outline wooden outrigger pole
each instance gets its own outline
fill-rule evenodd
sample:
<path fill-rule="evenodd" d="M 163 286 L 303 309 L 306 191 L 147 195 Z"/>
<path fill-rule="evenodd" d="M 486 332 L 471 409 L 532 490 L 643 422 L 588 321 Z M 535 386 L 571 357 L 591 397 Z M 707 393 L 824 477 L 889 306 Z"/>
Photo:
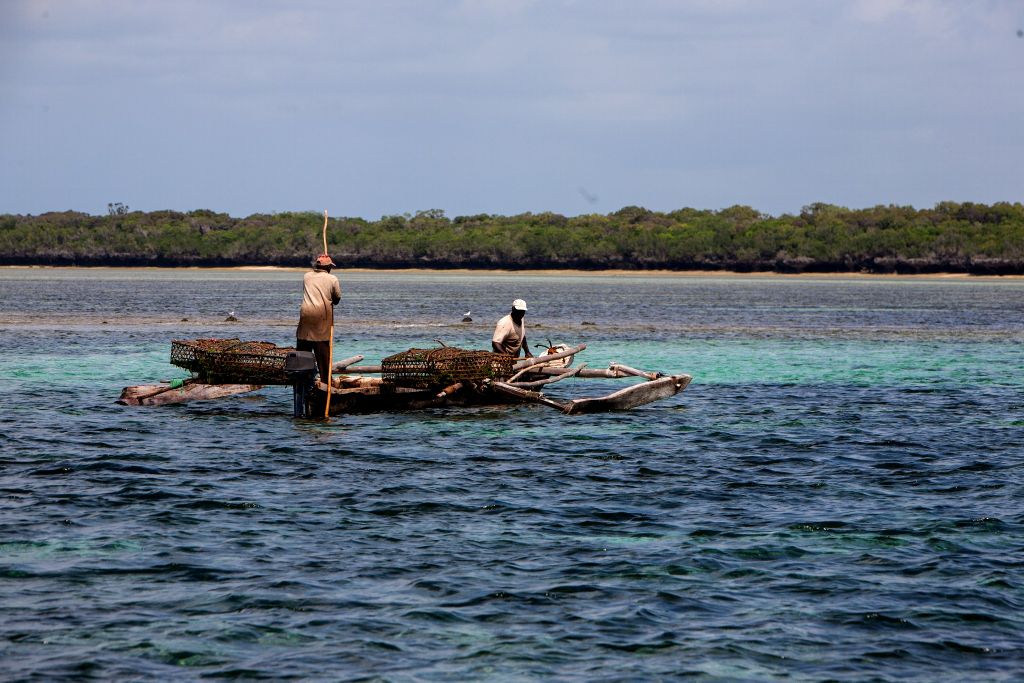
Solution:
<path fill-rule="evenodd" d="M 329 340 L 329 352 L 327 380 L 327 391 L 325 404 L 324 417 L 328 419 L 331 399 L 332 372 L 333 358 L 333 338 L 334 316 L 334 308 L 332 305 L 331 312 L 330 339 Z M 324 221 L 322 234 L 323 240 L 324 254 L 329 255 L 327 244 L 328 211 L 324 209 Z"/>

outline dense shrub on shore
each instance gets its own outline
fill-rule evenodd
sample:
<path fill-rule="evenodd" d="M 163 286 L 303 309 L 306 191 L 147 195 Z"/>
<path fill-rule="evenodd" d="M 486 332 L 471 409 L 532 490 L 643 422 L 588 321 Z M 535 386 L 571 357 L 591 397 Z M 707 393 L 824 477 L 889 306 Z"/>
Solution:
<path fill-rule="evenodd" d="M 504 216 L 483 214 L 450 218 L 437 209 L 371 220 L 338 217 L 329 221 L 328 238 L 333 258 L 340 266 L 388 267 L 708 269 L 796 272 L 927 272 L 1024 273 L 1024 205 L 1016 203 L 983 204 L 943 202 L 930 209 L 886 205 L 854 210 L 820 203 L 805 207 L 799 214 L 774 217 L 742 205 L 716 211 L 685 208 L 666 213 L 630 206 L 607 215 L 593 214 L 570 217 L 548 212 Z M 314 212 L 255 214 L 241 219 L 206 210 L 139 212 L 120 207 L 101 217 L 72 211 L 37 215 L 0 215 L 0 264 L 210 266 L 249 265 L 305 266 L 321 248 L 322 215 Z"/>

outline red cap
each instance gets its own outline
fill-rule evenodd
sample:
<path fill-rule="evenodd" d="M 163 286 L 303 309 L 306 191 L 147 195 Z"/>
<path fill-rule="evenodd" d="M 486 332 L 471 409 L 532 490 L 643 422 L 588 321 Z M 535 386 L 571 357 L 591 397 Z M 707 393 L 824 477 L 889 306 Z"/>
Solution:
<path fill-rule="evenodd" d="M 318 266 L 323 267 L 327 266 L 336 267 L 336 265 L 328 254 L 321 254 L 315 259 L 315 264 Z"/>

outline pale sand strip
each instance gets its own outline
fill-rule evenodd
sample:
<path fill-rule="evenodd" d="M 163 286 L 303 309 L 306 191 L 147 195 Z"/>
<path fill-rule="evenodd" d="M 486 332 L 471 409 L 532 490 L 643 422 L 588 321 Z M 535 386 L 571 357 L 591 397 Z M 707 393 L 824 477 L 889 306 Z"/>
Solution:
<path fill-rule="evenodd" d="M 348 268 L 336 268 L 335 273 L 451 275 L 466 276 L 527 276 L 602 277 L 700 278 L 758 279 L 763 278 L 802 279 L 952 280 L 993 281 L 1024 280 L 1024 275 L 975 275 L 964 273 L 902 274 L 887 274 L 856 272 L 796 273 L 780 273 L 769 271 L 750 272 L 699 270 L 676 271 L 672 270 L 635 270 L 617 269 L 595 270 L 555 269 L 440 269 L 418 268 L 390 269 Z M 164 272 L 175 271 L 219 272 L 304 272 L 309 269 L 304 267 L 255 266 L 215 267 L 153 267 L 5 265 L 0 270 L 35 270 L 50 269 L 73 270 L 152 271 Z"/>

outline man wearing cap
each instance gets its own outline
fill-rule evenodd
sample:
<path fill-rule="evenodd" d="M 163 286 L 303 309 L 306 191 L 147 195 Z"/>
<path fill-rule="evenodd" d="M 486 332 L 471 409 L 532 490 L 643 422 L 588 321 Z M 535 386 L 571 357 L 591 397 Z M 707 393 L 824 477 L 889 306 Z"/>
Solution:
<path fill-rule="evenodd" d="M 518 357 L 521 348 L 525 353 L 525 358 L 534 356 L 530 351 L 527 343 L 524 319 L 527 308 L 526 302 L 520 298 L 513 301 L 511 312 L 498 321 L 492 338 L 492 349 L 497 353 L 502 353 Z"/>
<path fill-rule="evenodd" d="M 314 261 L 313 270 L 305 274 L 303 280 L 303 299 L 300 309 L 300 319 L 296 331 L 297 351 L 312 351 L 315 356 L 321 379 L 325 383 L 329 381 L 330 344 L 334 317 L 334 306 L 340 302 L 341 290 L 339 281 L 330 271 L 336 265 L 328 254 L 321 254 Z"/>

